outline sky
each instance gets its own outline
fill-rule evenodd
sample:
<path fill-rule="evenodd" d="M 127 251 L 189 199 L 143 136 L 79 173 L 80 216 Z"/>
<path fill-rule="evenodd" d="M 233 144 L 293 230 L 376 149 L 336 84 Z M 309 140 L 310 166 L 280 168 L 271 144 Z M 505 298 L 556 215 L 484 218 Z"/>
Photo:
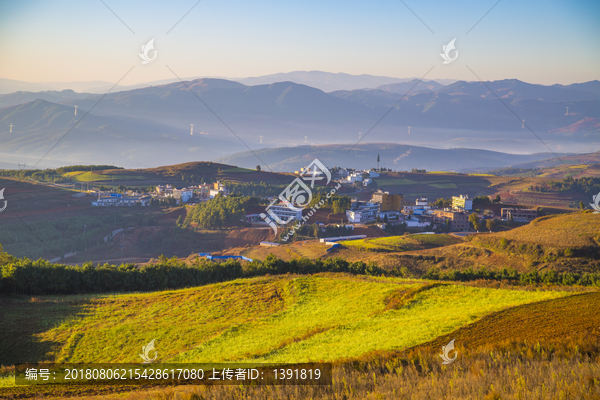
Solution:
<path fill-rule="evenodd" d="M 381 75 L 400 78 L 423 77 L 430 79 L 478 80 L 475 74 L 483 80 L 516 79 L 539 84 L 566 84 L 600 79 L 600 1 L 516 0 L 437 1 L 432 0 L 356 1 L 291 1 L 187 0 L 181 1 L 79 0 L 5 0 L 0 2 L 0 78 L 34 82 L 104 81 L 128 85 L 164 79 L 203 76 L 236 77 L 257 76 L 282 72 L 318 70 L 337 73 Z M 455 38 L 458 55 L 456 62 L 444 65 L 440 56 L 443 46 Z M 146 65 L 141 64 L 141 46 L 154 38 L 156 60 Z"/>

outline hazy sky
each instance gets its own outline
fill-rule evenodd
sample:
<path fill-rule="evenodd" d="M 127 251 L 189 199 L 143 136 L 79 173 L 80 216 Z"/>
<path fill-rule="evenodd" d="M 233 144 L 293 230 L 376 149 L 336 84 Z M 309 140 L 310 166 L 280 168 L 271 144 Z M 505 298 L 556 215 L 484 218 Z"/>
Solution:
<path fill-rule="evenodd" d="M 364 1 L 276 1 L 202 0 L 167 36 L 168 32 L 198 1 L 153 1 L 103 0 L 124 22 L 121 22 L 100 0 L 0 1 L 0 77 L 33 82 L 65 81 L 118 81 L 131 67 L 136 66 L 120 84 L 125 85 L 174 78 L 167 65 L 181 77 L 206 76 L 243 77 L 301 70 L 313 70 L 391 76 L 400 78 L 421 77 L 434 65 L 427 79 L 446 78 L 476 80 L 467 65 L 483 80 L 515 78 L 529 82 L 546 84 L 579 82 L 600 79 L 600 1 L 502 0 L 491 10 L 498 0 L 484 0 L 455 2 L 424 0 Z M 459 58 L 452 64 L 444 65 L 439 55 L 444 45 L 455 37 Z M 142 45 L 155 37 L 156 61 L 143 66 L 138 55 Z M 488 15 L 473 27 L 489 11 Z M 406 6 L 412 9 L 419 19 Z"/>

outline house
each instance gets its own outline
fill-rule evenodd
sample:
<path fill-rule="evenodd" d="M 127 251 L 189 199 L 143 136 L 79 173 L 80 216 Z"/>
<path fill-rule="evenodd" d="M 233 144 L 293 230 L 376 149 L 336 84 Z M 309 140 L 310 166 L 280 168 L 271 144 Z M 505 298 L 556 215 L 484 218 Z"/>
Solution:
<path fill-rule="evenodd" d="M 228 196 L 229 192 L 225 185 L 223 184 L 219 181 L 218 181 L 214 183 L 213 188 L 209 190 L 209 196 L 211 199 L 215 197 L 220 194 L 224 196 Z"/>
<path fill-rule="evenodd" d="M 471 198 L 470 200 L 468 195 L 464 195 L 460 194 L 462 195 L 452 197 L 452 208 L 455 209 L 464 211 L 468 211 L 472 210 L 472 200 Z"/>
<path fill-rule="evenodd" d="M 369 176 L 372 178 L 379 177 L 379 172 L 372 170 L 370 171 L 369 172 Z"/>
<path fill-rule="evenodd" d="M 415 205 L 405 206 L 403 208 L 403 213 L 406 215 L 412 214 L 417 215 L 422 215 L 427 214 L 428 211 L 432 209 L 432 208 L 428 203 L 428 199 L 426 198 L 420 198 L 415 201 Z"/>
<path fill-rule="evenodd" d="M 173 197 L 180 200 L 181 202 L 185 203 L 189 201 L 193 196 L 194 190 L 191 188 L 184 188 L 180 189 L 173 189 Z"/>
<path fill-rule="evenodd" d="M 357 210 L 346 210 L 346 216 L 349 222 L 354 223 L 361 223 L 361 222 L 363 218 L 362 212 Z"/>
<path fill-rule="evenodd" d="M 433 224 L 449 224 L 452 231 L 468 231 L 469 228 L 468 213 L 461 211 L 445 209 L 446 210 L 434 210 L 433 215 Z"/>
<path fill-rule="evenodd" d="M 158 195 L 165 196 L 172 196 L 173 194 L 173 189 L 174 189 L 171 184 L 170 186 L 169 184 L 167 185 L 160 185 L 156 186 L 156 192 Z"/>
<path fill-rule="evenodd" d="M 533 209 L 527 209 L 505 208 L 501 208 L 501 218 L 504 220 L 508 220 L 512 219 L 513 221 L 522 222 L 529 222 L 537 218 L 537 210 Z"/>
<path fill-rule="evenodd" d="M 372 180 L 370 178 L 366 178 L 365 180 L 364 178 L 363 185 L 363 186 L 367 186 L 372 183 Z"/>
<path fill-rule="evenodd" d="M 364 181 L 361 173 L 353 172 L 355 173 L 350 174 L 346 179 L 349 183 L 360 182 Z"/>

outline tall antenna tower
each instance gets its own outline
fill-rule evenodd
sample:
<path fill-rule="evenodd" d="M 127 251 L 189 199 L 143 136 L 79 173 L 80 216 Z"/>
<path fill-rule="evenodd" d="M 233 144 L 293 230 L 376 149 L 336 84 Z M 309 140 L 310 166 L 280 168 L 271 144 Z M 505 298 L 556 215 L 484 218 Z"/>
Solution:
<path fill-rule="evenodd" d="M 569 107 L 567 105 L 566 110 L 565 116 L 566 115 L 570 114 L 569 113 L 568 111 Z"/>
<path fill-rule="evenodd" d="M 9 133 L 12 133 L 12 129 L 13 125 L 11 122 L 9 125 L 10 130 Z"/>
<path fill-rule="evenodd" d="M 411 127 L 409 125 L 408 128 L 408 134 L 410 134 Z"/>
<path fill-rule="evenodd" d="M 77 110 L 78 106 L 76 105 L 74 107 L 75 109 L 74 114 L 76 117 L 77 113 Z"/>
<path fill-rule="evenodd" d="M 261 135 L 259 136 L 261 145 L 263 143 L 262 139 L 263 141 L 263 136 Z"/>
<path fill-rule="evenodd" d="M 194 124 L 190 124 L 191 126 L 191 130 L 190 135 L 193 135 L 193 128 Z"/>

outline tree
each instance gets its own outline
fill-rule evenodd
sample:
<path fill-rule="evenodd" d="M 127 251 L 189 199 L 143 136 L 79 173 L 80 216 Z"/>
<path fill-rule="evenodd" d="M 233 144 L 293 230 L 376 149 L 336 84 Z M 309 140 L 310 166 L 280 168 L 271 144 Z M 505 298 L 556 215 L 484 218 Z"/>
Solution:
<path fill-rule="evenodd" d="M 388 216 L 386 213 L 384 216 L 383 222 L 387 224 L 389 220 L 388 217 Z"/>
<path fill-rule="evenodd" d="M 259 165 L 256 166 L 256 171 L 260 172 L 261 170 L 261 166 Z"/>
<path fill-rule="evenodd" d="M 498 203 L 501 202 L 501 198 L 499 194 L 497 194 L 493 201 L 494 203 Z"/>
<path fill-rule="evenodd" d="M 469 217 L 469 222 L 473 224 L 474 228 L 478 231 L 479 225 L 479 218 L 477 214 L 476 213 L 472 213 Z"/>
<path fill-rule="evenodd" d="M 585 209 L 585 205 L 583 201 L 580 201 L 579 203 L 579 207 L 582 211 L 583 210 Z"/>
<path fill-rule="evenodd" d="M 495 221 L 492 219 L 488 219 L 486 222 L 486 226 L 487 228 L 490 232 L 491 233 L 495 225 Z"/>

